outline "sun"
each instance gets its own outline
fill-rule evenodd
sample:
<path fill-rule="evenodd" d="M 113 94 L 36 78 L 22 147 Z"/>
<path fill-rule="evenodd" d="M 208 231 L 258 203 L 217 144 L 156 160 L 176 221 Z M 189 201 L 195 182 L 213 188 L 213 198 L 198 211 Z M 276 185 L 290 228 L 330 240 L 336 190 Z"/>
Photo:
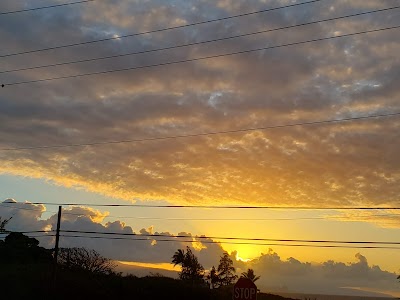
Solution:
<path fill-rule="evenodd" d="M 237 261 L 248 262 L 260 256 L 260 247 L 255 246 L 243 245 L 235 245 L 225 244 L 221 243 L 223 249 L 227 251 L 232 254 L 232 252 L 236 252 L 235 256 Z"/>
<path fill-rule="evenodd" d="M 236 259 L 237 261 L 248 262 L 252 260 L 248 258 L 244 258 L 240 256 L 239 257 L 239 253 L 236 253 Z"/>

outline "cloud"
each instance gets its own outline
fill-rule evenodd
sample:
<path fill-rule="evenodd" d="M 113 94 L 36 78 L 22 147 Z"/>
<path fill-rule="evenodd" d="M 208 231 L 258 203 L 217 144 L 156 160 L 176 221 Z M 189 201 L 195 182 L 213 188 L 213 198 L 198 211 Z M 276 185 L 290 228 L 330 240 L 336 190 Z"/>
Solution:
<path fill-rule="evenodd" d="M 400 224 L 399 222 L 398 213 L 396 210 L 387 209 L 379 210 L 379 213 L 375 212 L 367 211 L 363 211 L 343 212 L 335 216 L 333 215 L 329 217 L 335 219 L 342 221 L 352 222 L 356 221 L 363 222 L 367 221 L 373 223 L 377 226 L 384 228 L 398 228 Z"/>
<path fill-rule="evenodd" d="M 61 232 L 60 247 L 84 247 L 97 250 L 103 255 L 114 260 L 129 262 L 120 266 L 121 270 L 142 275 L 157 272 L 157 268 L 163 268 L 163 264 L 171 262 L 172 256 L 177 249 L 184 249 L 189 245 L 201 263 L 207 269 L 218 265 L 220 258 L 225 251 L 220 243 L 206 243 L 215 241 L 211 239 L 197 237 L 187 232 L 172 233 L 159 231 L 152 227 L 139 230 L 135 232 L 132 228 L 119 220 L 108 222 L 103 219 L 108 213 L 85 207 L 71 207 L 63 210 L 63 216 L 61 226 L 62 230 L 70 230 L 110 233 L 120 233 L 121 235 L 108 235 Z M 394 288 L 396 284 L 396 274 L 383 270 L 378 266 L 369 264 L 367 258 L 360 253 L 355 254 L 355 262 L 346 263 L 330 260 L 320 263 L 303 262 L 293 257 L 284 260 L 270 248 L 269 251 L 252 260 L 245 262 L 237 259 L 237 252 L 233 251 L 230 256 L 233 261 L 238 275 L 250 268 L 254 268 L 256 275 L 262 276 L 256 285 L 264 291 L 284 291 L 288 292 L 348 294 L 351 292 L 343 288 L 366 290 L 372 286 L 376 290 L 397 292 Z M 9 199 L 0 204 L 0 216 L 5 218 L 14 217 L 5 229 L 22 231 L 33 230 L 55 230 L 57 214 L 53 214 L 47 219 L 42 217 L 46 207 L 22 203 Z M 54 248 L 54 237 L 37 237 L 43 247 Z M 187 236 L 183 239 L 196 242 L 188 243 L 180 242 L 176 235 Z M 89 238 L 69 238 L 65 235 L 75 235 L 86 236 Z M 131 238 L 130 240 L 112 239 L 117 237 Z M 175 242 L 156 241 L 168 239 Z M 103 239 L 94 238 L 99 236 L 107 237 Z M 136 236 L 126 236 L 134 232 Z M 167 237 L 156 237 L 160 234 Z M 133 262 L 134 267 L 128 265 Z M 143 270 L 147 266 L 151 269 Z M 174 274 L 169 272 L 163 274 Z"/>
<path fill-rule="evenodd" d="M 216 264 L 224 251 L 219 243 L 203 245 L 202 241 L 212 242 L 212 239 L 200 239 L 189 233 L 182 232 L 175 234 L 164 232 L 155 231 L 153 227 L 141 229 L 135 232 L 132 228 L 120 220 L 110 221 L 105 220 L 109 212 L 103 212 L 87 207 L 69 207 L 62 210 L 60 247 L 85 247 L 91 249 L 95 249 L 105 256 L 115 260 L 151 263 L 162 263 L 171 262 L 172 256 L 176 250 L 190 245 L 207 269 Z M 50 231 L 54 235 L 57 222 L 57 214 L 52 215 L 46 219 L 43 214 L 46 210 L 44 206 L 17 202 L 11 198 L 0 203 L 0 216 L 5 219 L 12 218 L 5 228 L 10 231 L 34 231 L 41 230 Z M 43 247 L 54 248 L 54 236 L 44 237 L 45 233 L 29 233 L 30 237 L 35 235 Z M 106 234 L 80 233 L 83 232 L 100 232 Z M 187 236 L 187 238 L 177 238 L 177 236 Z M 179 240 L 190 241 L 181 243 Z M 77 232 L 64 232 L 66 231 L 79 231 Z M 67 237 L 69 236 L 81 236 L 79 237 Z"/>
<path fill-rule="evenodd" d="M 104 221 L 104 220 L 109 214 L 109 212 L 102 212 L 98 210 L 89 207 L 79 206 L 74 206 L 64 210 L 63 216 L 63 220 L 65 221 L 74 222 L 81 217 L 85 218 L 89 218 L 92 222 L 96 223 L 100 223 Z"/>
<path fill-rule="evenodd" d="M 18 202 L 13 199 L 7 199 L 0 203 L 0 216 L 4 219 L 11 219 L 6 228 L 7 230 L 22 231 L 34 231 L 47 230 L 49 224 L 44 220 L 42 220 L 42 215 L 46 210 L 45 205 L 34 205 L 27 202 L 24 203 Z"/>
<path fill-rule="evenodd" d="M 292 257 L 285 260 L 281 259 L 279 255 L 270 248 L 269 252 L 250 262 L 246 265 L 244 264 L 240 265 L 241 270 L 249 266 L 253 268 L 256 274 L 261 275 L 261 279 L 256 283 L 265 290 L 287 292 L 313 293 L 345 295 L 351 292 L 344 288 L 352 288 L 367 291 L 372 287 L 377 291 L 398 292 L 395 288 L 396 274 L 382 270 L 379 266 L 369 265 L 366 257 L 359 253 L 355 253 L 355 262 L 346 263 L 329 260 L 319 264 L 302 262 Z"/>
<path fill-rule="evenodd" d="M 398 111 L 399 45 L 395 41 L 396 30 L 380 32 L 322 42 L 156 68 L 2 88 L 0 99 L 1 148 L 70 144 L 136 139 L 218 131 L 348 117 Z M 165 200 L 174 203 L 207 204 L 244 203 L 274 205 L 396 205 L 400 186 L 398 118 L 392 117 L 353 122 L 193 138 L 72 148 L 0 152 L 0 173 L 48 179 L 65 186 L 78 187 L 122 199 Z M 249 10 L 245 2 L 219 1 L 176 1 L 166 4 L 162 1 L 124 3 L 118 1 L 69 7 L 64 10 L 51 10 L 35 13 L 35 26 L 31 26 L 32 19 L 18 15 L 0 20 L 5 53 L 13 52 L 138 32 L 237 14 Z M 4 59 L 3 68 L 8 69 L 145 50 L 253 31 L 384 7 L 384 3 L 373 1 L 353 1 L 345 4 L 334 0 L 328 10 L 324 4 L 313 4 L 193 27 L 66 49 Z M 227 41 L 222 43 L 202 45 L 116 59 L 1 75 L 1 82 L 11 82 L 145 65 L 255 48 L 327 36 L 337 31 L 344 33 L 394 25 L 399 12 L 394 10 L 382 13 Z M 252 10 L 268 7 L 263 1 L 255 1 Z M 0 8 L 6 10 L 6 4 L 2 3 Z"/>

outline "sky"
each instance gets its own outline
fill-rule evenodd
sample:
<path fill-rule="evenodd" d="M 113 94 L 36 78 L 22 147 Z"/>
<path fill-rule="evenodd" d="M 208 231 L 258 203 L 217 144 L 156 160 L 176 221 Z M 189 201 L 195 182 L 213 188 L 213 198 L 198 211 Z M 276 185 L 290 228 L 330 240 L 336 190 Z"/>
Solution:
<path fill-rule="evenodd" d="M 0 202 L 0 217 L 13 216 L 9 229 L 24 231 L 54 229 L 57 206 L 67 203 L 89 204 L 85 206 L 63 206 L 66 213 L 63 218 L 62 229 L 176 235 L 213 237 L 209 241 L 222 241 L 217 237 L 232 237 L 278 239 L 400 242 L 400 211 L 393 209 L 400 206 L 399 115 L 400 46 L 398 28 L 341 37 L 349 34 L 399 26 L 399 8 L 329 21 L 314 22 L 398 6 L 397 0 L 322 0 L 318 1 L 266 0 L 166 1 L 99 0 L 85 3 L 17 13 L 1 14 L 0 83 L 5 85 L 0 90 Z M 357 289 L 371 288 L 396 295 L 400 287 L 395 275 L 400 273 L 400 252 L 393 249 L 319 248 L 283 245 L 204 244 L 192 243 L 201 262 L 208 268 L 216 264 L 222 252 L 227 250 L 235 259 L 239 271 L 251 266 L 262 276 L 265 289 L 284 287 L 289 291 L 319 292 L 323 290 L 338 294 L 346 287 Z M 62 246 L 83 246 L 95 248 L 113 259 L 144 263 L 168 263 L 175 250 L 188 244 L 183 242 L 125 241 L 76 238 L 66 238 L 61 241 Z M 100 203 L 158 205 L 319 207 L 385 207 L 381 210 L 224 209 L 111 207 L 92 206 Z M 5 1 L 0 2 L 0 13 L 63 3 L 67 1 Z M 28 51 L 111 38 L 107 41 L 21 54 Z M 78 63 L 71 62 L 138 52 L 143 53 Z M 258 32 L 309 22 L 313 24 L 254 34 Z M 53 237 L 41 238 L 42 245 L 51 247 Z M 224 20 L 189 26 L 181 26 L 222 18 Z M 32 205 L 25 202 L 53 203 L 57 205 Z M 392 114 L 392 116 L 361 119 L 365 117 Z M 86 76 L 81 75 L 105 71 L 109 73 Z M 150 31 L 155 32 L 127 37 L 120 37 Z M 287 6 L 261 13 L 253 12 Z M 330 122 L 348 118 L 357 120 Z"/>

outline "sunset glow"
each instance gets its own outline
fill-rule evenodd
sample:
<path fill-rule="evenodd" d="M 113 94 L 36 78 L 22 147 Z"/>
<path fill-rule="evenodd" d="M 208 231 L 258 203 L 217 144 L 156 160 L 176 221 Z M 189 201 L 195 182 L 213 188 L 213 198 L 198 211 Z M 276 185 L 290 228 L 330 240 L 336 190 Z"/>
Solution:
<path fill-rule="evenodd" d="M 133 0 L 93 1 L 36 9 L 40 1 L 2 0 L 0 4 L 0 29 L 2 38 L 0 80 L 0 205 L 0 220 L 11 217 L 6 230 L 35 233 L 43 248 L 54 249 L 58 206 L 62 206 L 60 247 L 82 247 L 94 249 L 129 269 L 161 269 L 175 276 L 181 269 L 170 264 L 177 249 L 191 249 L 207 274 L 227 251 L 239 275 L 251 268 L 261 277 L 258 282 L 263 291 L 284 291 L 341 294 L 362 292 L 400 294 L 397 277 L 400 273 L 400 72 L 399 1 L 357 0 L 204 0 L 139 1 Z M 65 3 L 60 1 L 45 0 L 43 6 Z"/>

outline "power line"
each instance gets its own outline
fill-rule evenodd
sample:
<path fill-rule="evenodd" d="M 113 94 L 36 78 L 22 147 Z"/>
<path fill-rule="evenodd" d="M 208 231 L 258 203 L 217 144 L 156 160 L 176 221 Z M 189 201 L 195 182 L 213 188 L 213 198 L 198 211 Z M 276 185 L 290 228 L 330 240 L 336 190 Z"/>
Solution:
<path fill-rule="evenodd" d="M 96 146 L 116 144 L 120 144 L 155 141 L 175 139 L 199 137 L 210 136 L 225 134 L 241 133 L 248 132 L 266 130 L 304 126 L 327 124 L 363 120 L 390 117 L 399 116 L 400 112 L 393 113 L 379 114 L 372 115 L 335 119 L 294 123 L 273 125 L 266 126 L 220 131 L 215 131 L 199 133 L 157 137 L 151 138 L 147 138 L 123 140 L 96 142 L 86 143 L 68 144 L 54 145 L 32 146 L 24 146 L 12 148 L 0 148 L 0 151 L 11 151 L 47 149 L 74 147 Z"/>
<path fill-rule="evenodd" d="M 245 242 L 233 242 L 205 241 L 200 242 L 206 244 L 222 244 L 249 245 L 272 246 L 280 246 L 299 247 L 322 248 L 339 248 L 362 249 L 400 249 L 400 247 L 382 246 L 359 246 L 337 245 L 324 245 L 302 244 L 293 244 L 271 243 Z M 61 237 L 74 238 L 102 239 L 113 240 L 120 240 L 143 241 L 150 241 L 150 239 L 140 238 L 115 237 L 95 236 L 71 235 L 60 235 Z M 193 243 L 193 240 L 188 240 L 154 239 L 155 241 L 160 242 L 164 242 Z"/>
<path fill-rule="evenodd" d="M 322 1 L 324 0 L 313 0 L 309 1 L 271 8 L 245 13 L 219 18 L 203 21 L 187 24 L 175 26 L 153 30 L 130 34 L 122 35 L 115 36 L 107 38 L 92 40 L 84 42 L 74 43 L 62 45 L 57 46 L 25 51 L 0 55 L 0 58 L 13 56 L 39 52 L 64 48 L 94 43 L 115 40 L 123 39 L 124 38 L 137 36 L 166 31 L 184 28 L 194 26 L 210 23 L 241 17 L 257 14 L 278 10 L 308 4 Z"/>
<path fill-rule="evenodd" d="M 337 245 L 325 245 L 303 244 L 294 244 L 272 243 L 246 242 L 231 242 L 227 241 L 223 242 L 215 241 L 210 241 L 201 241 L 201 243 L 206 244 L 221 244 L 248 245 L 271 246 L 299 247 L 322 248 L 339 248 L 362 249 L 400 249 L 400 247 L 382 246 L 359 246 Z M 75 235 L 60 235 L 60 237 L 73 238 L 101 239 L 112 240 L 119 240 L 142 241 L 151 241 L 147 238 L 140 238 L 118 237 L 97 236 Z M 192 240 L 187 240 L 165 239 L 154 239 L 155 241 L 160 242 L 190 243 L 195 242 Z M 47 234 L 45 235 L 29 235 L 29 237 L 38 238 L 50 237 L 54 237 L 54 234 Z"/>
<path fill-rule="evenodd" d="M 280 239 L 249 238 L 227 237 L 194 236 L 189 236 L 181 235 L 171 236 L 159 234 L 135 234 L 108 232 L 82 231 L 68 230 L 61 230 L 61 232 L 68 233 L 98 234 L 107 235 L 118 235 L 119 237 L 100 236 L 76 235 L 59 235 L 63 237 L 75 237 L 95 239 L 127 240 L 144 241 L 154 240 L 158 242 L 189 242 L 191 243 L 200 240 L 200 242 L 206 244 L 210 243 L 225 244 L 237 244 L 260 245 L 291 246 L 336 248 L 361 248 L 378 249 L 382 248 L 393 249 L 400 249 L 400 247 L 366 246 L 324 245 L 319 244 L 357 244 L 380 245 L 400 245 L 400 242 L 374 241 L 341 241 L 319 240 Z M 16 233 L 28 234 L 37 233 L 51 233 L 55 230 L 48 231 L 44 230 L 40 230 L 36 231 L 8 231 L 2 232 L 3 234 L 15 232 Z M 51 237 L 56 236 L 53 234 L 48 234 L 32 236 L 30 237 Z M 255 242 L 233 242 L 230 240 L 251 241 Z M 279 244 L 275 243 L 260 243 L 260 241 L 269 242 L 280 242 Z M 181 240 L 177 238 L 189 238 L 194 238 L 190 240 Z M 231 241 L 215 241 L 215 239 L 229 240 Z M 308 244 L 286 244 L 291 243 L 310 243 Z M 136 237 L 131 239 L 127 236 Z M 157 239 L 159 238 L 169 238 L 167 239 Z"/>
<path fill-rule="evenodd" d="M 48 237 L 52 237 L 56 236 L 54 234 L 50 235 L 46 235 L 48 234 L 44 235 L 28 235 L 28 237 L 33 238 L 41 238 Z M 0 235 L 5 233 L 0 232 Z M 4 239 L 2 238 L 0 237 L 0 239 Z"/>
<path fill-rule="evenodd" d="M 386 241 L 353 241 L 331 240 L 323 240 L 301 239 L 281 239 L 259 238 L 231 237 L 203 236 L 205 235 L 197 236 L 178 235 L 152 234 L 121 233 L 115 232 L 105 232 L 91 231 L 69 230 L 61 230 L 61 232 L 68 233 L 92 234 L 101 235 L 107 235 L 105 236 L 115 235 L 120 236 L 117 238 L 125 237 L 136 237 L 143 238 L 141 237 L 152 238 L 172 238 L 177 241 L 182 241 L 178 238 L 192 238 L 191 242 L 196 242 L 194 241 L 199 240 L 203 243 L 205 239 L 210 240 L 229 240 L 252 241 L 276 242 L 293 243 L 309 243 L 316 244 L 314 243 L 323 244 L 358 244 L 381 245 L 400 245 L 400 242 Z M 52 230 L 37 230 L 35 231 L 4 231 L 1 233 L 19 233 L 23 234 L 46 233 L 52 233 L 56 231 Z M 227 243 L 224 241 L 212 241 L 218 243 Z M 93 236 L 84 235 L 81 237 L 90 237 L 97 238 Z M 135 238 L 134 240 L 140 240 Z M 47 236 L 52 236 L 50 235 L 44 235 Z"/>
<path fill-rule="evenodd" d="M 27 9 L 17 10 L 12 11 L 0 12 L 0 15 L 4 15 L 20 13 L 25 12 L 40 10 L 53 8 L 67 6 L 78 4 L 81 4 L 95 1 L 97 0 L 85 0 L 81 1 L 71 2 L 60 4 L 52 5 L 39 7 Z M 4 57 L 2 56 L 0 56 L 0 57 Z"/>
<path fill-rule="evenodd" d="M 132 67 L 116 69 L 101 71 L 71 75 L 55 77 L 52 77 L 40 79 L 23 81 L 7 83 L 3 83 L 1 87 L 19 85 L 51 81 L 64 79 L 84 77 L 111 73 L 128 71 L 158 67 L 166 66 L 184 63 L 206 60 L 217 58 L 237 55 L 280 48 L 322 41 L 323 41 L 364 34 L 377 32 L 395 29 L 400 28 L 400 25 L 388 27 L 364 31 L 340 35 L 336 35 L 327 37 L 308 40 L 304 41 L 288 43 L 284 44 L 240 51 L 194 58 L 167 62 L 147 65 Z"/>
<path fill-rule="evenodd" d="M 34 238 L 39 238 L 50 237 L 54 237 L 57 235 L 53 234 L 49 235 L 45 234 L 47 235 L 29 235 L 29 237 Z"/>
<path fill-rule="evenodd" d="M 96 214 L 74 213 L 63 210 L 63 215 L 85 216 L 92 217 L 114 218 L 119 219 L 127 219 L 146 220 L 150 220 L 173 221 L 279 221 L 302 220 L 319 220 L 326 219 L 329 217 L 310 217 L 288 218 L 176 218 L 154 217 L 146 217 L 124 216 L 113 216 L 115 215 L 100 216 Z M 385 216 L 396 215 L 398 214 L 386 214 L 380 216 Z"/>
<path fill-rule="evenodd" d="M 24 234 L 41 233 L 47 233 L 56 232 L 53 230 L 44 230 L 28 231 L 12 231 L 4 230 L 6 231 L 2 231 L 2 233 L 19 233 Z"/>
<path fill-rule="evenodd" d="M 322 243 L 337 244 L 369 244 L 392 245 L 400 245 L 400 242 L 380 241 L 351 241 L 329 240 L 322 240 L 284 239 L 257 238 L 233 237 L 229 237 L 207 236 L 202 235 L 200 236 L 192 236 L 192 237 L 196 239 L 202 240 L 206 239 L 217 240 L 240 240 L 249 241 L 288 242 L 313 243 L 317 243 L 324 244 Z M 190 238 L 191 236 L 183 235 L 176 235 L 174 236 L 162 234 L 141 234 L 129 233 L 107 232 L 88 231 L 70 230 L 61 230 L 61 232 L 68 233 L 94 234 L 109 235 L 129 236 L 148 237 L 159 237 L 166 238 L 164 237 L 173 238 Z"/>
<path fill-rule="evenodd" d="M 50 233 L 55 232 L 55 230 L 46 230 L 28 231 L 15 231 L 3 230 L 5 231 L 0 231 L 0 235 L 4 235 L 6 234 L 8 235 L 12 233 L 17 233 L 26 234 L 28 237 L 33 238 L 51 237 L 55 237 L 57 235 L 53 234 L 47 234 Z M 45 234 L 36 234 L 38 233 L 47 233 Z M 0 237 L 0 239 L 3 239 L 5 237 Z M 33 234 L 35 235 L 32 235 Z"/>
<path fill-rule="evenodd" d="M 396 6 L 394 7 L 380 9 L 358 13 L 348 15 L 325 19 L 293 25 L 264 30 L 248 33 L 226 37 L 202 41 L 183 44 L 159 48 L 114 55 L 79 60 L 64 62 L 50 64 L 30 67 L 1 71 L 0 70 L 0 74 L 22 71 L 38 69 L 52 67 L 82 63 L 102 60 L 122 57 L 161 51 L 169 50 L 186 47 L 210 43 L 243 37 L 255 35 L 299 27 L 309 25 L 325 22 L 347 18 L 369 14 L 391 10 L 395 9 L 400 8 L 400 6 Z"/>
<path fill-rule="evenodd" d="M 346 216 L 335 216 L 313 217 L 304 217 L 282 218 L 176 218 L 154 217 L 145 217 L 125 216 L 121 216 L 108 215 L 104 216 L 99 216 L 105 218 L 127 219 L 146 220 L 174 221 L 286 221 L 309 220 L 331 220 L 342 219 Z M 57 213 L 57 211 L 45 210 L 47 211 L 41 211 L 37 209 L 31 208 L 16 207 L 0 204 L 0 207 L 4 207 L 23 210 L 38 211 L 44 213 Z M 399 214 L 392 213 L 390 214 L 379 214 L 359 216 L 355 216 L 354 218 L 361 218 L 382 217 L 386 217 L 399 216 Z M 63 215 L 85 216 L 92 217 L 100 217 L 96 214 L 74 213 L 64 210 Z M 346 218 L 352 218 L 350 215 Z M 389 210 L 392 208 L 385 208 Z M 91 204 L 86 204 L 89 206 Z"/>
<path fill-rule="evenodd" d="M 349 219 L 354 218 L 359 218 L 364 219 L 362 218 L 381 217 L 389 217 L 400 216 L 399 214 L 379 214 L 377 215 L 353 216 L 346 216 L 348 217 L 340 216 L 313 217 L 304 217 L 282 218 L 170 218 L 148 217 L 143 217 L 121 216 L 114 216 L 112 215 L 104 216 L 104 218 L 130 219 L 141 220 L 149 220 L 172 221 L 208 221 L 206 222 L 213 221 L 247 221 L 245 222 L 252 221 L 254 222 L 259 221 L 288 221 L 311 220 L 336 220 L 345 218 Z M 99 215 L 85 214 L 80 214 L 64 212 L 62 213 L 68 215 L 89 216 L 96 217 Z"/>
<path fill-rule="evenodd" d="M 134 204 L 102 204 L 80 203 L 65 203 L 43 202 L 33 202 L 28 204 L 40 205 L 59 206 L 61 205 L 66 206 L 81 206 L 104 207 L 120 207 L 155 208 L 185 208 L 208 209 L 268 209 L 272 210 L 276 209 L 301 210 L 400 210 L 400 207 L 383 207 L 385 206 L 377 207 L 326 207 L 318 206 L 320 207 L 297 206 L 223 206 L 201 205 L 156 205 Z"/>
<path fill-rule="evenodd" d="M 40 210 L 41 209 L 31 208 L 17 207 L 10 205 L 12 206 L 6 205 L 4 204 L 13 204 L 8 202 L 9 203 L 1 203 L 0 206 L 3 207 L 11 208 L 15 209 L 28 210 L 32 211 L 45 212 Z M 27 203 L 25 204 L 29 204 L 31 203 Z M 51 212 L 53 211 L 48 211 Z"/>
<path fill-rule="evenodd" d="M 118 216 L 109 215 L 103 217 L 106 218 L 128 219 L 145 220 L 150 220 L 173 221 L 283 221 L 306 220 L 318 220 L 329 219 L 329 217 L 310 217 L 288 218 L 173 218 L 151 217 L 144 217 L 122 216 Z M 85 214 L 73 213 L 63 212 L 63 214 L 71 215 L 84 216 L 91 216 L 96 217 L 99 215 L 91 214 Z M 387 215 L 381 215 L 384 216 L 389 216 Z M 397 214 L 392 214 L 397 216 Z"/>
<path fill-rule="evenodd" d="M 106 216 L 99 216 L 106 218 L 125 219 L 148 220 L 174 221 L 286 221 L 309 220 L 333 220 L 342 219 L 346 216 L 335 216 L 313 217 L 303 217 L 281 218 L 176 218 L 154 217 L 146 217 L 124 216 L 120 216 L 108 215 Z M 355 216 L 355 218 L 385 217 L 400 216 L 399 214 L 392 213 L 390 214 L 377 214 L 371 215 Z M 72 213 L 67 211 L 63 211 L 63 215 L 87 216 L 92 217 L 98 217 L 99 215 L 94 214 L 76 213 Z M 346 218 L 352 218 L 350 215 Z M 47 211 L 52 212 L 57 213 L 54 211 Z"/>

